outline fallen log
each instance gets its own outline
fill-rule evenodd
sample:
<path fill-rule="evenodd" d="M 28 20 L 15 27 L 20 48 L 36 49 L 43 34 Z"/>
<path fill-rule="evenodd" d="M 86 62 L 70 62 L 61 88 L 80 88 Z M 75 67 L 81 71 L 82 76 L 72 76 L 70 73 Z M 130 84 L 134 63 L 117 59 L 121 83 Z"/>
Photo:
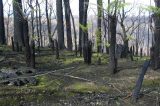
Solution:
<path fill-rule="evenodd" d="M 142 85 L 145 73 L 146 73 L 148 68 L 150 64 L 150 60 L 146 60 L 144 63 L 140 73 L 139 76 L 138 80 L 137 80 L 135 88 L 132 94 L 133 101 L 135 101 L 136 102 L 139 97 L 139 95 Z"/>

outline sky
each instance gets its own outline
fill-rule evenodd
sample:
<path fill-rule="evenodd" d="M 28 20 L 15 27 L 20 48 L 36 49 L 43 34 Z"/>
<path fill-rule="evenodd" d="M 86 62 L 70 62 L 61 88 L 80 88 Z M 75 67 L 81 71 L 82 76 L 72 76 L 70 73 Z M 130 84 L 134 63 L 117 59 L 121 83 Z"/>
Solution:
<path fill-rule="evenodd" d="M 126 0 L 126 2 L 131 4 L 135 6 L 133 11 L 132 14 L 138 14 L 137 9 L 138 7 L 136 6 L 142 5 L 140 6 L 145 6 L 150 5 L 150 1 L 151 1 L 152 5 L 154 5 L 154 0 L 130 0 Z M 72 12 L 74 15 L 78 15 L 79 13 L 78 14 L 79 6 L 79 0 L 70 0 L 70 4 L 71 6 Z M 89 15 L 94 15 L 96 11 L 97 6 L 96 8 L 96 1 L 98 0 L 89 0 L 90 4 L 89 5 L 89 10 L 88 11 Z M 11 4 L 12 4 L 12 0 L 3 0 L 4 5 L 5 3 L 4 8 L 4 12 L 5 10 L 4 15 L 5 13 L 5 16 L 8 11 L 8 4 L 5 2 L 7 1 Z M 106 4 L 107 0 L 103 0 L 104 4 L 103 4 L 105 9 L 106 7 L 107 9 L 107 2 Z M 57 0 L 51 0 L 51 1 L 53 4 L 55 8 L 55 1 Z M 21 0 L 23 1 L 25 0 Z M 42 0 L 38 0 L 40 1 Z M 12 7 L 11 8 L 12 10 Z"/>
<path fill-rule="evenodd" d="M 132 4 L 130 5 L 135 4 L 135 6 L 141 5 L 142 7 L 142 5 L 145 6 L 149 6 L 150 5 L 150 1 L 151 1 L 151 4 L 154 5 L 154 0 L 130 0 L 126 0 L 126 2 Z M 77 15 L 78 13 L 78 8 L 79 10 L 78 6 L 79 8 L 78 1 L 80 0 L 71 0 L 71 6 L 73 13 Z M 98 1 L 96 0 L 89 0 L 90 4 L 89 7 L 90 5 L 89 9 L 89 13 L 91 14 L 95 14 L 94 13 L 93 11 L 92 13 L 93 9 L 96 10 L 96 5 L 94 5 L 98 3 L 95 3 Z M 104 4 L 104 8 L 107 8 L 107 4 L 108 0 L 103 0 Z M 138 12 L 136 10 L 136 8 L 134 12 Z M 137 8 L 139 7 L 134 7 Z"/>

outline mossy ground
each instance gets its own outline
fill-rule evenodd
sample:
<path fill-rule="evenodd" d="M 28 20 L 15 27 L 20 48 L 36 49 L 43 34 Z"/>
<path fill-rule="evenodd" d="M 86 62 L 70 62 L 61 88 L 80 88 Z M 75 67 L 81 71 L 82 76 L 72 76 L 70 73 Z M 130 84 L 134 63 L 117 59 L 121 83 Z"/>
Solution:
<path fill-rule="evenodd" d="M 43 101 L 47 96 L 57 98 L 68 98 L 72 97 L 78 93 L 102 93 L 113 94 L 126 93 L 130 94 L 133 90 L 141 68 L 144 61 L 147 57 L 142 58 L 134 57 L 135 61 L 131 61 L 128 59 L 120 59 L 118 62 L 118 68 L 119 72 L 115 75 L 111 75 L 111 72 L 108 67 L 109 58 L 107 54 L 98 54 L 94 53 L 93 56 L 91 65 L 87 65 L 83 63 L 83 58 L 74 56 L 74 52 L 64 51 L 60 51 L 60 59 L 56 59 L 49 49 L 43 48 L 42 50 L 45 55 L 36 56 L 36 69 L 43 71 L 51 71 L 59 69 L 64 69 L 68 67 L 73 67 L 75 69 L 58 71 L 57 74 L 59 75 L 54 75 L 50 74 L 37 77 L 38 83 L 37 85 L 28 85 L 19 87 L 11 86 L 0 86 L 0 104 L 3 106 L 10 106 L 12 103 L 12 106 L 16 105 L 20 103 L 20 101 L 30 102 L 35 101 Z M 145 77 L 142 89 L 146 89 L 159 88 L 160 86 L 160 73 L 149 69 Z M 16 66 L 25 66 L 24 58 L 24 54 L 17 54 L 13 56 L 6 56 L 5 63 L 0 63 L 0 68 L 12 68 Z M 6 52 L 10 52 L 11 48 L 2 49 L 5 47 L 1 47 L 2 50 Z M 141 99 L 140 103 L 144 103 L 146 101 L 145 97 Z M 78 79 L 79 78 L 89 79 L 91 81 L 86 81 Z M 62 76 L 67 75 L 78 77 L 78 78 L 73 78 L 68 76 Z M 99 58 L 101 59 L 101 63 L 99 65 Z M 155 97 L 151 92 L 151 96 Z M 115 87 L 108 86 L 110 85 Z"/>

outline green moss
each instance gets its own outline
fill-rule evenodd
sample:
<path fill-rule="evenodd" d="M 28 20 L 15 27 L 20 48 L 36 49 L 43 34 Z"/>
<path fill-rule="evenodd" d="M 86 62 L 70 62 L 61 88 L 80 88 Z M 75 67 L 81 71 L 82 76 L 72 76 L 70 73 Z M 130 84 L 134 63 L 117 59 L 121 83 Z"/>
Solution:
<path fill-rule="evenodd" d="M 73 92 L 87 93 L 100 92 L 108 92 L 109 90 L 110 89 L 104 86 L 100 86 L 99 84 L 99 86 L 93 83 L 89 83 L 85 82 L 81 83 L 83 82 L 77 82 L 65 88 L 67 90 Z"/>
<path fill-rule="evenodd" d="M 69 58 L 64 61 L 64 65 L 69 65 L 75 63 L 82 63 L 83 62 L 83 58 L 77 58 L 79 57 L 75 58 Z"/>
<path fill-rule="evenodd" d="M 59 90 L 59 88 L 62 83 L 62 81 L 55 79 L 50 80 L 47 76 L 42 76 L 37 78 L 39 83 L 38 84 L 38 85 L 34 87 L 41 90 L 55 91 Z"/>

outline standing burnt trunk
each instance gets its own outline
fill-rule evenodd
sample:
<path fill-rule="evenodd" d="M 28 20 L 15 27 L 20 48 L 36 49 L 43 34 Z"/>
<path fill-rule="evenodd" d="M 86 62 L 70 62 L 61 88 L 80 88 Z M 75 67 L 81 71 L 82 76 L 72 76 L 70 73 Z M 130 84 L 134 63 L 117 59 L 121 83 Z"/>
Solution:
<path fill-rule="evenodd" d="M 154 48 L 154 62 L 155 64 L 154 69 L 156 69 L 160 68 L 160 34 L 159 36 L 160 32 L 159 28 L 160 26 L 160 20 L 159 16 L 156 16 L 155 21 L 154 19 L 155 23 L 155 25 L 156 29 L 155 27 L 154 37 L 155 41 Z"/>
<path fill-rule="evenodd" d="M 90 0 L 84 0 L 83 6 L 84 6 L 83 10 L 84 9 L 83 13 L 83 17 L 82 24 L 85 28 L 86 26 L 86 30 L 83 30 L 82 35 L 82 47 L 83 49 L 82 48 L 83 52 L 84 62 L 87 63 L 88 63 L 88 56 L 87 58 L 88 54 L 88 34 L 87 21 L 87 15 L 88 7 L 89 3 L 88 5 L 89 1 Z"/>
<path fill-rule="evenodd" d="M 16 45 L 17 49 L 16 51 L 18 52 L 19 50 L 19 46 L 25 46 L 24 43 L 23 28 L 24 30 L 23 25 L 23 21 L 22 6 L 22 1 L 20 0 L 13 0 L 13 8 L 14 22 L 14 41 L 17 46 Z"/>
<path fill-rule="evenodd" d="M 35 68 L 35 44 L 34 40 L 31 40 L 31 62 L 30 66 L 33 68 Z"/>
<path fill-rule="evenodd" d="M 63 17 L 63 13 L 62 0 L 56 0 L 56 7 L 57 21 L 58 25 L 57 23 L 57 28 L 58 42 L 59 49 L 64 49 L 65 48 L 64 39 L 64 26 Z M 48 11 L 47 9 L 46 12 Z"/>
<path fill-rule="evenodd" d="M 30 67 L 31 59 L 31 52 L 29 42 L 29 32 L 28 34 L 29 31 L 28 26 L 28 22 L 25 18 L 24 20 L 23 25 L 24 30 L 23 28 L 24 33 L 24 37 L 25 47 L 25 53 L 26 63 L 28 67 Z"/>
<path fill-rule="evenodd" d="M 3 7 L 3 5 L 2 0 L 0 0 L 0 44 L 6 44 L 5 30 L 4 21 Z"/>
<path fill-rule="evenodd" d="M 80 56 L 82 56 L 82 39 L 83 33 L 82 29 L 80 25 L 84 24 L 83 23 L 83 19 L 84 9 L 84 4 L 83 6 L 84 0 L 79 0 L 79 45 L 78 49 L 80 53 Z"/>
<path fill-rule="evenodd" d="M 134 57 L 135 53 L 135 48 L 136 47 L 132 46 L 133 50 L 132 54 Z"/>
<path fill-rule="evenodd" d="M 129 49 L 128 45 L 128 41 L 129 40 L 125 39 L 124 44 L 124 51 L 123 58 L 127 58 Z M 126 34 L 126 36 L 127 36 L 127 35 Z"/>
<path fill-rule="evenodd" d="M 100 49 L 102 49 L 101 44 L 102 46 L 102 26 L 101 28 L 102 20 L 102 11 L 103 5 L 102 0 L 97 0 L 97 9 L 98 13 L 97 24 L 97 31 L 98 31 L 96 39 L 97 39 L 97 52 L 99 53 L 103 51 Z"/>
<path fill-rule="evenodd" d="M 88 57 L 87 55 L 88 61 L 87 60 L 88 64 L 91 64 L 92 60 L 92 42 L 90 41 L 88 41 Z"/>
<path fill-rule="evenodd" d="M 91 64 L 92 52 L 92 42 L 90 41 L 89 40 L 85 46 L 84 45 L 83 52 L 84 58 L 84 62 L 88 64 Z"/>
<path fill-rule="evenodd" d="M 130 57 L 132 62 L 134 60 L 133 57 L 133 47 L 134 46 L 130 47 L 130 52 L 129 50 L 130 53 Z"/>
<path fill-rule="evenodd" d="M 140 52 L 140 56 L 142 59 L 143 55 L 143 49 L 141 47 Z"/>
<path fill-rule="evenodd" d="M 155 30 L 154 31 L 154 42 L 155 40 L 154 45 L 154 61 L 153 59 L 154 63 L 154 69 L 159 69 L 160 67 L 160 18 L 159 14 L 155 13 L 154 13 L 153 17 Z M 155 0 L 155 6 L 158 8 L 160 8 L 160 1 L 159 0 Z"/>
<path fill-rule="evenodd" d="M 37 50 L 38 48 L 38 53 L 40 53 L 40 37 L 39 24 L 38 11 L 38 0 L 36 0 L 36 26 L 38 41 L 37 39 L 38 46 Z"/>
<path fill-rule="evenodd" d="M 19 44 L 20 43 L 16 42 L 16 51 L 19 52 Z"/>
<path fill-rule="evenodd" d="M 109 22 L 110 26 L 109 24 L 110 28 L 110 36 L 111 34 L 110 39 L 110 46 L 109 50 L 110 60 L 110 68 L 112 71 L 114 75 L 117 71 L 117 60 L 115 51 L 116 43 L 116 34 L 117 20 L 116 16 L 112 15 L 114 16 L 110 16 L 110 24 Z"/>
<path fill-rule="evenodd" d="M 64 2 L 65 12 L 66 26 L 67 42 L 67 46 L 68 50 L 71 50 L 72 52 L 72 39 L 71 26 L 70 13 L 70 0 L 63 0 Z"/>
<path fill-rule="evenodd" d="M 55 42 L 56 52 L 56 59 L 59 59 L 59 48 L 57 40 L 53 41 Z"/>
<path fill-rule="evenodd" d="M 14 43 L 14 39 L 15 38 L 11 37 L 12 47 L 12 51 L 15 51 Z"/>

